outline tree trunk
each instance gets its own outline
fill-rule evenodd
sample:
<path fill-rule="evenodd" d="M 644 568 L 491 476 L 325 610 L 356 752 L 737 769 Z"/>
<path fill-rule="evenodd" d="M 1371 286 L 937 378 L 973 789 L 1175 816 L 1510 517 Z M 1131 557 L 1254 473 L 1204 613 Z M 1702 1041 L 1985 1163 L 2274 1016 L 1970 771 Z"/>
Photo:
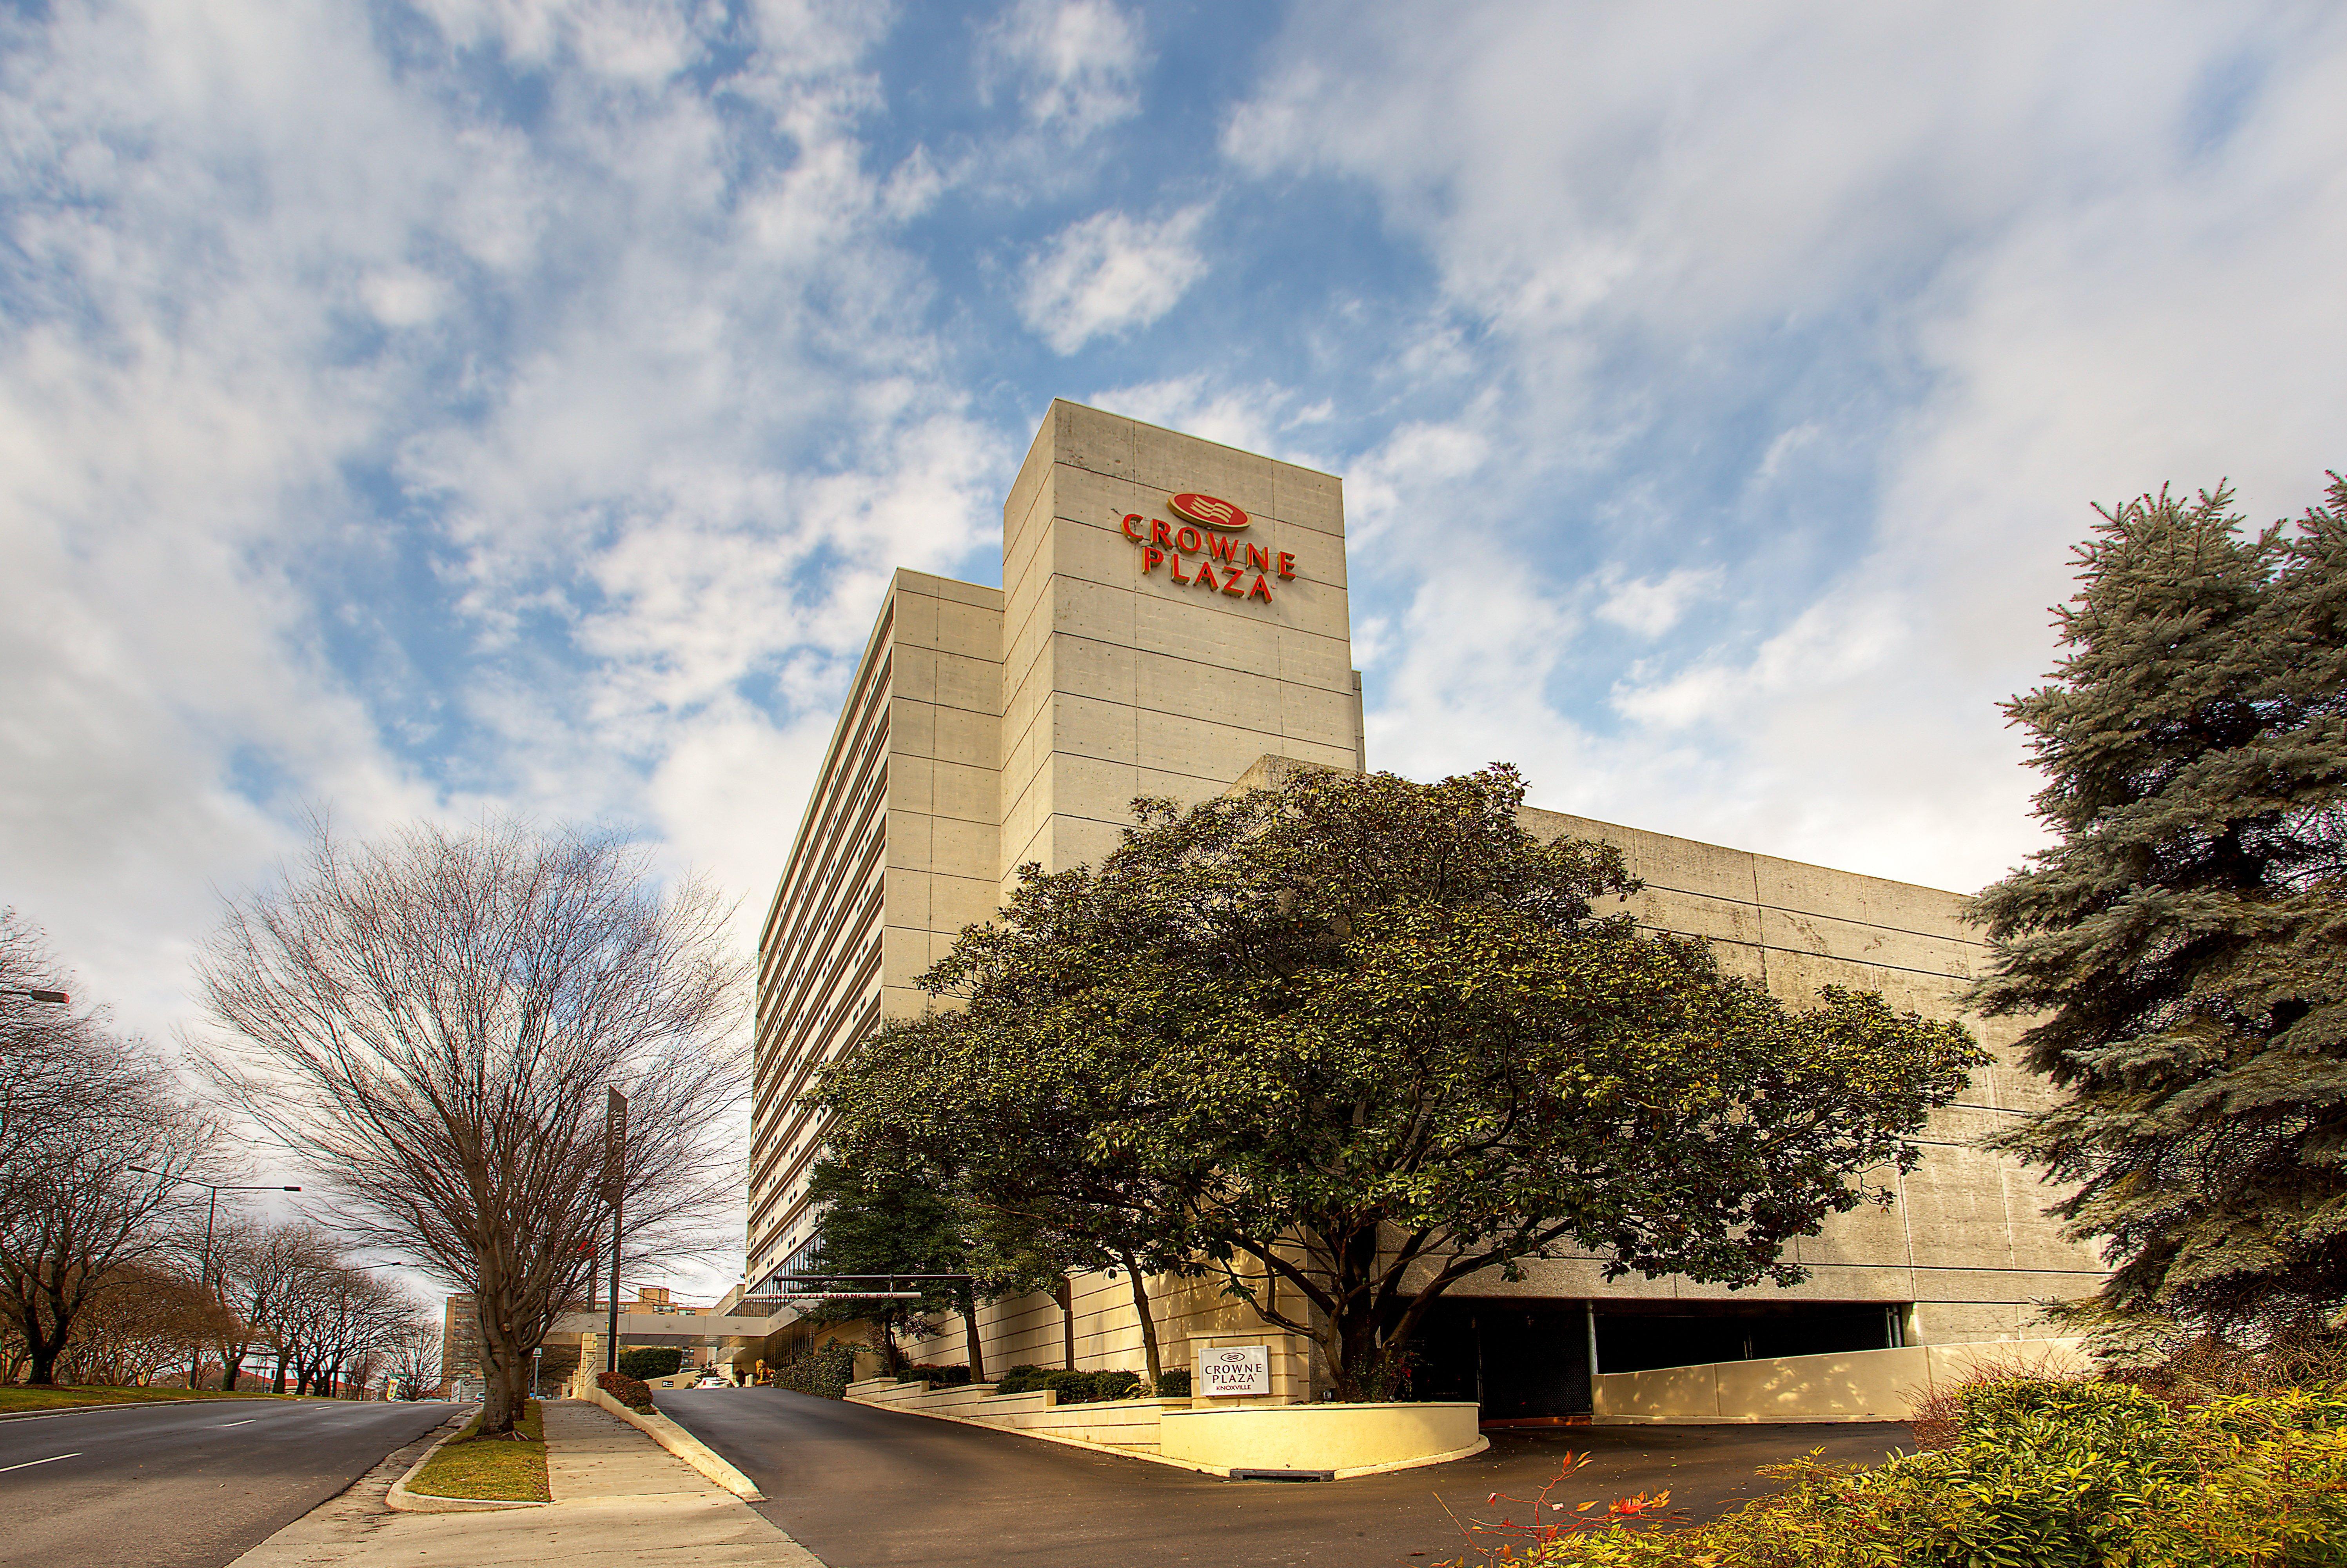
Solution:
<path fill-rule="evenodd" d="M 1076 1369 L 1074 1316 L 1072 1309 L 1072 1282 L 1071 1277 L 1063 1275 L 1059 1283 L 1055 1295 L 1063 1317 L 1063 1365 L 1065 1369 L 1071 1371 Z"/>
<path fill-rule="evenodd" d="M 967 1356 L 972 1383 L 981 1383 L 986 1380 L 974 1292 L 965 1292 L 962 1297 L 961 1312 L 966 1327 Z"/>
<path fill-rule="evenodd" d="M 55 1366 L 62 1345 L 35 1340 L 28 1342 L 28 1356 L 31 1366 L 26 1386 L 42 1387 L 53 1386 Z"/>
<path fill-rule="evenodd" d="M 1148 1298 L 1146 1284 L 1139 1261 L 1133 1253 L 1125 1250 L 1122 1255 L 1143 1337 L 1145 1368 L 1153 1392 L 1163 1378 L 1163 1362 L 1153 1314 Z"/>
<path fill-rule="evenodd" d="M 281 1347 L 278 1351 L 272 1385 L 272 1392 L 282 1395 L 285 1391 L 287 1365 L 290 1352 L 286 1348 Z"/>
<path fill-rule="evenodd" d="M 500 1437 L 510 1435 L 513 1426 L 515 1356 L 507 1325 L 498 1317 L 497 1307 L 503 1281 L 496 1258 L 482 1256 L 480 1287 L 477 1304 L 480 1352 L 485 1382 L 479 1436 Z"/>

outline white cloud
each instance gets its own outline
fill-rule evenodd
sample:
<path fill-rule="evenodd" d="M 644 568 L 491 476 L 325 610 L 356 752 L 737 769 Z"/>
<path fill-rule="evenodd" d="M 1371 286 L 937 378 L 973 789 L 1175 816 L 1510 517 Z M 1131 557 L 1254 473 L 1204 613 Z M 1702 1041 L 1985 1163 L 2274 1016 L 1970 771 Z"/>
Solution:
<path fill-rule="evenodd" d="M 1154 223 L 1112 210 L 1071 224 L 1045 244 L 1028 262 L 1020 305 L 1024 323 L 1061 355 L 1072 354 L 1096 336 L 1108 336 L 1151 324 L 1164 316 L 1207 271 L 1207 262 L 1193 241 L 1208 210 L 1203 204 L 1181 210 Z"/>
<path fill-rule="evenodd" d="M 187 1014 L 184 955 L 216 916 L 212 893 L 264 875 L 307 802 L 362 834 L 397 817 L 505 806 L 634 825 L 715 869 L 756 924 L 798 809 L 792 774 L 896 563 L 948 567 L 979 537 L 1006 456 L 938 380 L 922 271 L 887 236 L 934 180 L 911 164 L 888 186 L 868 174 L 856 124 L 875 100 L 860 7 L 788 4 L 746 14 L 749 58 L 710 91 L 682 73 L 712 68 L 692 7 L 446 4 L 390 57 L 368 15 L 306 1 L 259 9 L 67 0 L 15 28 L 0 64 L 0 125 L 14 149 L 0 191 L 16 267 L 0 324 L 0 543 L 24 591 L 0 623 L 0 820 L 8 847 L 0 897 L 49 926 L 91 989 L 156 1036 Z M 545 65 L 526 128 L 483 96 L 459 47 Z M 744 159 L 761 114 L 780 151 Z M 727 781 L 726 766 L 784 768 L 785 777 Z"/>
<path fill-rule="evenodd" d="M 1591 814 L 1949 886 L 1977 886 L 2032 845 L 2022 753 L 1993 704 L 2034 679 L 2051 655 L 2044 606 L 2067 595 L 2067 548 L 2091 523 L 2087 502 L 2231 474 L 2253 518 L 2293 512 L 2312 499 L 2347 418 L 2334 347 L 2347 331 L 2347 19 L 2297 8 L 1905 7 L 1828 16 L 1804 6 L 1572 8 L 1307 5 L 1290 18 L 1260 93 L 1231 117 L 1223 149 L 1241 169 L 1284 180 L 1308 174 L 1357 184 L 1429 260 L 1456 330 L 1417 328 L 1450 363 L 1443 377 L 1391 384 L 1425 422 L 1481 439 L 1479 509 L 1513 476 L 1487 570 L 1553 580 L 1559 559 L 1622 559 L 1646 586 L 1718 570 L 1720 614 L 1695 621 L 1676 594 L 1616 594 L 1595 612 L 1658 639 L 1630 671 L 1541 648 L 1460 661 L 1450 621 L 1413 615 L 1371 731 L 1429 770 L 1485 760 L 1458 712 L 1507 712 L 1561 771 L 1552 790 Z M 1374 529 L 1423 515 L 1442 487 L 1378 480 L 1376 457 L 1351 465 L 1348 498 Z M 1738 425 L 1769 424 L 1737 469 Z M 1521 692 L 1543 669 L 1552 683 L 1535 702 Z M 1706 488 L 1672 468 L 1717 470 Z"/>
<path fill-rule="evenodd" d="M 1266 383 L 1233 386 L 1219 384 L 1202 372 L 1185 375 L 1098 391 L 1087 396 L 1092 405 L 1164 427 L 1307 466 L 1323 466 L 1288 439 L 1287 431 L 1318 422 L 1326 414 L 1317 406 L 1290 413 L 1296 397 L 1293 390 Z"/>
<path fill-rule="evenodd" d="M 1680 568 L 1654 578 L 1626 580 L 1616 571 L 1604 585 L 1605 596 L 1594 611 L 1597 618 L 1651 640 L 1672 630 L 1693 603 L 1718 593 L 1723 585 L 1723 573 L 1717 569 Z"/>
<path fill-rule="evenodd" d="M 1106 0 L 1017 0 L 987 33 L 994 65 L 1016 77 L 1018 96 L 1030 122 L 1074 141 L 1133 115 L 1139 109 L 1137 79 L 1147 60 L 1140 18 Z"/>

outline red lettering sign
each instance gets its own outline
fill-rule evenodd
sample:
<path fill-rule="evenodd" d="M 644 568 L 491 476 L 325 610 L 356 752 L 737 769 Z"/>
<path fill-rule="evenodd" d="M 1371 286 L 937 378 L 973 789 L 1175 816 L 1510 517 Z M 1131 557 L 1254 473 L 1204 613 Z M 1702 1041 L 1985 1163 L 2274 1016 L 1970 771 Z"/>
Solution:
<path fill-rule="evenodd" d="M 1161 518 L 1149 518 L 1145 536 L 1138 526 L 1145 519 L 1143 513 L 1123 513 L 1119 527 L 1125 538 L 1141 547 L 1141 570 L 1145 576 L 1163 563 L 1174 585 L 1273 603 L 1272 579 L 1289 580 L 1296 576 L 1295 555 L 1228 536 L 1251 525 L 1250 516 L 1233 503 L 1194 492 L 1171 497 L 1169 507 L 1182 522 L 1176 525 Z M 1205 556 L 1194 563 L 1194 574 L 1184 574 L 1184 556 Z M 1251 571 L 1253 582 L 1241 587 Z"/>

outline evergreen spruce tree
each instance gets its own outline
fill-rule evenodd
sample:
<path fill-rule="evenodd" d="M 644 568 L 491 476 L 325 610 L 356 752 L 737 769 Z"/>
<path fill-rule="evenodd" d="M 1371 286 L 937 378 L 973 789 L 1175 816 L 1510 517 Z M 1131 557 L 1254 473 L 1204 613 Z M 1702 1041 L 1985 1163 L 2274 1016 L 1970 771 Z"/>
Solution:
<path fill-rule="evenodd" d="M 2225 487 L 2187 504 L 2164 490 L 2110 511 L 2078 556 L 2083 590 L 2057 616 L 2065 655 L 2049 682 L 2005 705 L 2029 736 L 2046 783 L 2035 804 L 2056 841 L 1976 899 L 1995 958 L 1972 1000 L 1983 1012 L 2035 1019 L 2023 1039 L 2029 1063 L 2067 1092 L 2058 1104 L 1997 1140 L 2075 1191 L 2055 1208 L 2079 1239 L 2099 1240 L 2115 1268 L 2099 1305 L 2125 1314 L 2159 1312 L 2216 1329 L 2326 1311 L 2347 1300 L 2347 484 L 2333 474 L 2326 502 L 2291 527 L 2246 533 Z"/>

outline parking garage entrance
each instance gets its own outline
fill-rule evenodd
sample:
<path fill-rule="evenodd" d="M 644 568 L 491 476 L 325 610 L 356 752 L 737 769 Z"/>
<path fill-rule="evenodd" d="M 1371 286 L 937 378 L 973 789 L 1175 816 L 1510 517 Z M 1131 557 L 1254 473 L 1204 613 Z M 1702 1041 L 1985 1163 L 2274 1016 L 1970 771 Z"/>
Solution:
<path fill-rule="evenodd" d="M 1412 1398 L 1476 1400 L 1485 1422 L 1539 1421 L 1585 1416 L 1592 1410 L 1592 1352 L 1598 1373 L 1638 1371 L 1716 1362 L 1898 1348 L 1904 1304 L 1803 1301 L 1787 1302 L 1583 1301 L 1519 1297 L 1447 1297 L 1434 1305 L 1410 1378 Z"/>

